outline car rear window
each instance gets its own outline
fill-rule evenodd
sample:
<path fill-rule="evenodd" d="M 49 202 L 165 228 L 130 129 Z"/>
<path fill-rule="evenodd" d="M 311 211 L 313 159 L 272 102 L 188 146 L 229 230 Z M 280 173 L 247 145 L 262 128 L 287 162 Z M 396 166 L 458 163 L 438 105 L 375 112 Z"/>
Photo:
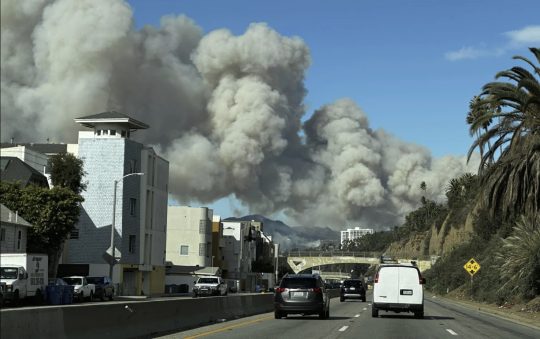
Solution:
<path fill-rule="evenodd" d="M 216 284 L 218 283 L 218 279 L 216 278 L 199 278 L 198 283 L 212 284 Z"/>
<path fill-rule="evenodd" d="M 296 289 L 308 288 L 312 288 L 316 287 L 316 279 L 312 278 L 287 278 L 283 279 L 281 287 L 285 288 Z"/>
<path fill-rule="evenodd" d="M 104 284 L 104 278 L 102 277 L 87 277 L 87 282 L 93 284 Z"/>
<path fill-rule="evenodd" d="M 361 287 L 361 282 L 359 281 L 344 281 L 343 285 L 345 286 L 343 287 Z"/>

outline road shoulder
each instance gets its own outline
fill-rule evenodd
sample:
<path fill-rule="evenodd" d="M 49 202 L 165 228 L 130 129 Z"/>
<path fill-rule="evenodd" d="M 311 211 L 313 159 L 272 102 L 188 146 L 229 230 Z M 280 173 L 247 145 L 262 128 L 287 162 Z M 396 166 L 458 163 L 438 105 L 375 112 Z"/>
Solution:
<path fill-rule="evenodd" d="M 483 303 L 467 300 L 461 300 L 428 292 L 426 292 L 426 299 L 432 300 L 437 299 L 453 304 L 462 306 L 466 308 L 514 322 L 535 329 L 540 330 L 540 313 L 536 312 L 523 312 L 507 308 L 502 308 L 496 305 Z"/>

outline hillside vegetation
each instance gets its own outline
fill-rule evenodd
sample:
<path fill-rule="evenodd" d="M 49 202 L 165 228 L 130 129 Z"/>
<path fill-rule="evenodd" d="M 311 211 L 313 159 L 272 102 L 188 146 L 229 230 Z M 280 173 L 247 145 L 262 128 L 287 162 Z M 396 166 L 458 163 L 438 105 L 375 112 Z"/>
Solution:
<path fill-rule="evenodd" d="M 413 257 L 428 256 L 439 258 L 433 267 L 425 273 L 429 288 L 438 293 L 446 293 L 454 290 L 479 301 L 501 304 L 508 302 L 524 302 L 538 297 L 540 293 L 540 70 L 540 48 L 531 48 L 534 60 L 519 56 L 513 57 L 520 65 L 496 74 L 495 81 L 485 85 L 480 94 L 471 100 L 466 118 L 470 133 L 475 139 L 469 150 L 469 158 L 473 152 L 479 152 L 481 160 L 477 174 L 466 174 L 451 180 L 446 189 L 447 202 L 441 204 L 422 198 L 421 206 L 407 216 L 404 224 L 390 231 L 374 233 L 344 245 L 347 249 L 365 251 L 385 249 L 388 255 Z M 469 275 L 462 266 L 471 258 L 475 258 L 482 266 L 472 283 Z M 427 184 L 423 183 L 419 189 L 425 190 Z"/>

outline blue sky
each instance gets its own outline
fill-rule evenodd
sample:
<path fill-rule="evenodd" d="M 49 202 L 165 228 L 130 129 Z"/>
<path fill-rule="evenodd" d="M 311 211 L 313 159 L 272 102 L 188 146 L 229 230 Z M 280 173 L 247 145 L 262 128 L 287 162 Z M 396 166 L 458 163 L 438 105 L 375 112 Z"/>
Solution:
<path fill-rule="evenodd" d="M 403 140 L 420 144 L 430 149 L 434 156 L 466 154 L 471 141 L 464 121 L 470 100 L 497 72 L 519 64 L 510 57 L 516 55 L 531 56 L 526 46 L 540 46 L 540 0 L 492 1 L 387 1 L 203 1 L 139 0 L 128 1 L 133 8 L 136 26 L 152 25 L 158 27 L 161 16 L 184 14 L 192 19 L 207 33 L 216 29 L 226 28 L 237 34 L 242 34 L 251 22 L 264 22 L 283 35 L 301 37 L 311 49 L 312 64 L 306 75 L 306 118 L 316 109 L 339 98 L 350 97 L 367 113 L 372 128 L 382 128 Z M 227 214 L 227 203 L 222 201 L 214 207 L 218 213 Z"/>

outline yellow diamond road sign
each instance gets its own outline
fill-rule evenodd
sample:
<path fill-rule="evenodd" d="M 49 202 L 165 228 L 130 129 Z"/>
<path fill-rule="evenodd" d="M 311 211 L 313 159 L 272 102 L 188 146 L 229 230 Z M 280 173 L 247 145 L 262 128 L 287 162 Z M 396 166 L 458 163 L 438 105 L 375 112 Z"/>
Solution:
<path fill-rule="evenodd" d="M 464 265 L 464 269 L 472 276 L 481 268 L 480 264 L 473 258 L 472 258 Z"/>

